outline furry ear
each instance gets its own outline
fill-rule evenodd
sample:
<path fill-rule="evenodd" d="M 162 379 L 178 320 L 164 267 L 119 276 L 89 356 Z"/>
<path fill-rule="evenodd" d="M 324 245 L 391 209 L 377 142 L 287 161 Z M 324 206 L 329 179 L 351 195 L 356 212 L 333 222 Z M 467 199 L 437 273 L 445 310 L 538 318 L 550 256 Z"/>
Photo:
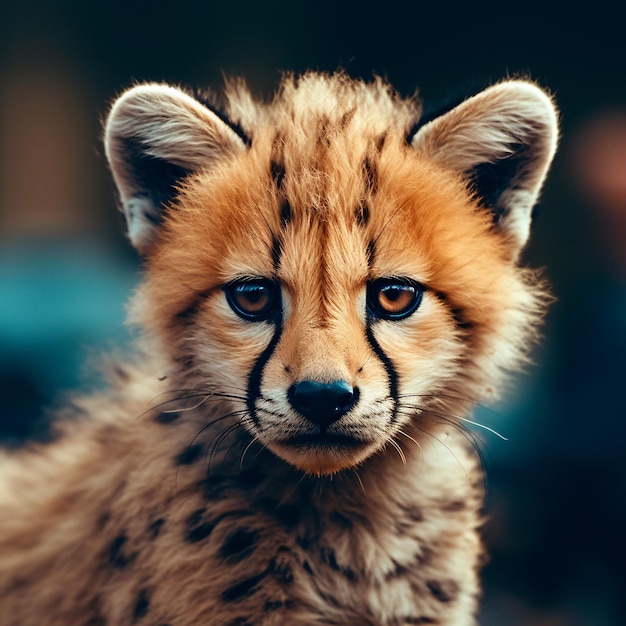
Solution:
<path fill-rule="evenodd" d="M 491 87 L 468 99 L 448 112 L 422 125 L 409 140 L 414 148 L 445 167 L 460 173 L 468 180 L 482 204 L 493 210 L 495 223 L 506 239 L 512 258 L 516 260 L 529 235 L 532 211 L 556 149 L 558 134 L 557 112 L 549 96 L 532 83 L 521 81 L 507 81 Z"/>
<path fill-rule="evenodd" d="M 115 102 L 106 121 L 104 138 L 105 150 L 120 197 L 122 207 L 126 217 L 130 239 L 139 252 L 144 253 L 148 250 L 160 221 L 164 207 L 174 194 L 176 184 L 191 173 L 210 166 L 217 160 L 233 155 L 245 148 L 244 138 L 219 115 L 179 89 L 159 84 L 145 84 L 129 89 Z"/>

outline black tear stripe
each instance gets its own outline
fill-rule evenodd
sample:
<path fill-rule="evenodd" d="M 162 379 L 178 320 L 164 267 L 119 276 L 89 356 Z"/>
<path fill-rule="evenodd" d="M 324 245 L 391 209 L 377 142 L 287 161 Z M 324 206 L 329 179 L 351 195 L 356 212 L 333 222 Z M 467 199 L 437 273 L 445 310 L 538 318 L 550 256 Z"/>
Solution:
<path fill-rule="evenodd" d="M 389 385 L 389 394 L 392 399 L 394 404 L 391 419 L 392 424 L 396 421 L 397 417 L 398 401 L 398 375 L 392 361 L 378 343 L 374 336 L 372 328 L 372 319 L 368 316 L 366 323 L 366 337 L 372 349 L 383 365 L 387 374 Z"/>
<path fill-rule="evenodd" d="M 268 345 L 256 361 L 248 377 L 247 394 L 247 408 L 252 420 L 256 427 L 260 427 L 260 423 L 255 410 L 255 402 L 261 395 L 261 387 L 263 371 L 267 363 L 271 357 L 280 339 L 282 331 L 282 309 L 279 309 L 276 315 L 268 322 L 273 324 L 275 328 L 275 332 Z"/>

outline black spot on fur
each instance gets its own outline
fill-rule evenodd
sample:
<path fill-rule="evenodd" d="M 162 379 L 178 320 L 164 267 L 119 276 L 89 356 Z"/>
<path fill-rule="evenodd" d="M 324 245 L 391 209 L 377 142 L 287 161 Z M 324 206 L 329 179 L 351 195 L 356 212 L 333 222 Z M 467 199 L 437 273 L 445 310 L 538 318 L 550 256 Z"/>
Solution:
<path fill-rule="evenodd" d="M 97 531 L 102 531 L 109 521 L 112 515 L 108 512 L 104 512 L 106 513 L 101 514 L 98 519 L 96 523 L 96 527 Z"/>
<path fill-rule="evenodd" d="M 423 616 L 418 617 L 408 616 L 400 619 L 406 624 L 412 625 L 429 624 L 436 624 L 440 622 L 432 618 Z"/>
<path fill-rule="evenodd" d="M 349 529 L 353 527 L 353 522 L 347 517 L 337 511 L 333 511 L 330 516 L 330 520 L 332 523 L 342 527 L 346 529 Z"/>
<path fill-rule="evenodd" d="M 129 374 L 122 366 L 118 365 L 114 368 L 114 373 L 117 378 L 118 378 L 120 382 L 127 382 L 131 379 L 130 378 Z"/>
<path fill-rule="evenodd" d="M 446 512 L 459 512 L 465 510 L 466 506 L 465 502 L 461 500 L 454 500 L 443 505 L 442 510 Z"/>
<path fill-rule="evenodd" d="M 123 549 L 127 542 L 127 536 L 122 533 L 115 538 L 109 548 L 108 553 L 108 560 L 111 565 L 117 569 L 125 569 L 135 557 L 136 553 L 129 556 L 125 554 Z"/>
<path fill-rule="evenodd" d="M 335 551 L 330 548 L 326 548 L 324 547 L 320 549 L 320 553 L 322 560 L 330 566 L 333 570 L 338 571 L 341 569 L 336 559 Z"/>
<path fill-rule="evenodd" d="M 459 308 L 450 309 L 456 324 L 459 329 L 468 330 L 474 327 L 474 325 L 472 322 L 468 321 L 464 318 L 463 310 Z"/>
<path fill-rule="evenodd" d="M 94 615 L 86 622 L 85 626 L 107 626 L 107 620 L 102 616 L 101 611 L 101 603 L 98 598 L 88 607 L 89 612 Z"/>
<path fill-rule="evenodd" d="M 370 211 L 368 206 L 366 202 L 361 202 L 357 208 L 355 212 L 355 216 L 357 223 L 360 227 L 364 227 L 368 224 L 370 217 Z"/>
<path fill-rule="evenodd" d="M 157 423 L 164 424 L 170 424 L 176 421 L 180 418 L 181 414 L 177 411 L 167 411 L 161 412 L 156 414 L 155 418 L 154 418 Z"/>
<path fill-rule="evenodd" d="M 149 592 L 145 589 L 141 589 L 138 595 L 133 611 L 132 617 L 134 623 L 146 616 L 149 610 L 150 602 L 150 596 Z"/>
<path fill-rule="evenodd" d="M 198 509 L 189 516 L 186 522 L 186 537 L 188 542 L 193 543 L 199 542 L 207 538 L 213 530 L 215 526 L 214 522 L 209 521 L 205 521 L 206 509 Z"/>
<path fill-rule="evenodd" d="M 288 585 L 293 582 L 294 578 L 291 566 L 278 556 L 277 559 L 272 560 L 270 564 L 270 570 L 276 579 L 283 585 Z"/>
<path fill-rule="evenodd" d="M 341 566 L 336 559 L 336 555 L 333 549 L 324 547 L 320 549 L 320 553 L 322 560 L 334 570 L 340 572 L 345 578 L 351 582 L 355 582 L 357 579 L 356 573 L 350 568 Z"/>
<path fill-rule="evenodd" d="M 148 528 L 148 532 L 150 539 L 154 540 L 158 537 L 165 523 L 165 518 L 158 518 L 150 524 Z"/>
<path fill-rule="evenodd" d="M 394 569 L 386 573 L 385 578 L 388 581 L 398 578 L 403 577 L 410 571 L 406 566 L 400 564 L 393 560 L 394 565 Z"/>
<path fill-rule="evenodd" d="M 281 525 L 289 529 L 295 527 L 300 519 L 301 515 L 300 507 L 296 504 L 283 504 L 274 509 L 274 515 Z"/>
<path fill-rule="evenodd" d="M 459 307 L 455 307 L 450 304 L 450 300 L 447 294 L 442 292 L 434 292 L 437 297 L 445 304 L 449 307 L 451 313 L 457 327 L 462 330 L 466 330 L 470 329 L 474 327 L 474 323 L 467 320 L 465 317 L 463 310 Z"/>
<path fill-rule="evenodd" d="M 258 471 L 258 469 L 249 469 L 241 472 L 238 476 L 237 482 L 244 488 L 249 489 L 255 489 L 262 483 L 266 476 L 263 472 Z"/>
<path fill-rule="evenodd" d="M 283 607 L 284 605 L 283 601 L 277 600 L 267 600 L 264 605 L 263 610 L 266 612 L 272 612 L 277 610 Z"/>
<path fill-rule="evenodd" d="M 402 508 L 403 512 L 406 516 L 411 522 L 418 523 L 424 521 L 424 517 L 422 511 L 417 506 L 413 506 L 409 505 Z"/>
<path fill-rule="evenodd" d="M 309 575 L 313 576 L 314 574 L 314 572 L 311 566 L 307 560 L 304 560 L 302 564 L 303 568 Z"/>
<path fill-rule="evenodd" d="M 221 599 L 226 602 L 230 602 L 239 600 L 242 598 L 252 595 L 256 590 L 257 585 L 263 578 L 267 576 L 268 572 L 267 570 L 253 576 L 245 579 L 227 588 L 221 595 Z"/>
<path fill-rule="evenodd" d="M 233 480 L 224 475 L 211 473 L 200 483 L 203 489 L 205 498 L 210 501 L 220 498 L 224 492 L 232 490 L 233 486 Z"/>
<path fill-rule="evenodd" d="M 259 532 L 244 528 L 239 528 L 229 534 L 221 547 L 219 553 L 221 558 L 231 563 L 236 563 L 240 562 L 252 554 L 255 550 Z"/>
<path fill-rule="evenodd" d="M 443 603 L 448 603 L 452 601 L 457 597 L 459 590 L 458 584 L 453 581 L 447 581 L 443 583 L 431 580 L 426 583 L 428 589 L 434 598 Z"/>
<path fill-rule="evenodd" d="M 199 460 L 202 456 L 204 452 L 204 447 L 200 444 L 196 444 L 188 447 L 181 453 L 176 457 L 175 462 L 175 466 L 182 465 L 190 465 L 194 463 Z"/>

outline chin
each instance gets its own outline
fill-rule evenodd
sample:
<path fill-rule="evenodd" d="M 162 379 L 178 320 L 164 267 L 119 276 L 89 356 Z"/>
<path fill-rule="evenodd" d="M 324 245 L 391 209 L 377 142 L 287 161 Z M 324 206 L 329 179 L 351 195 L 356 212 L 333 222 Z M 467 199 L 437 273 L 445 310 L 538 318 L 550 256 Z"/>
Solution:
<path fill-rule="evenodd" d="M 268 447 L 279 457 L 297 469 L 308 475 L 319 476 L 329 476 L 351 468 L 355 468 L 373 454 L 377 448 L 375 444 L 358 440 L 351 437 L 326 435 L 317 434 L 297 436 L 283 441 L 269 443 Z"/>

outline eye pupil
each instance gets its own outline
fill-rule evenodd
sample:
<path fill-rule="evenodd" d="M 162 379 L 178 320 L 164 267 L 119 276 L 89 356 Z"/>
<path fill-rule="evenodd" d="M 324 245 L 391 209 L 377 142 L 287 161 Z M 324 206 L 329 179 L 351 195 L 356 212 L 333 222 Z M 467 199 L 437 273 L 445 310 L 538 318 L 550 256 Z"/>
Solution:
<path fill-rule="evenodd" d="M 410 316 L 420 305 L 424 289 L 422 285 L 408 278 L 381 278 L 368 285 L 367 304 L 370 314 L 377 318 L 391 320 L 399 320 Z"/>
<path fill-rule="evenodd" d="M 279 302 L 279 288 L 269 280 L 261 279 L 253 281 L 240 281 L 231 283 L 224 288 L 227 300 L 234 312 L 244 319 L 252 321 L 260 321 L 268 319 L 275 311 L 275 308 Z"/>
<path fill-rule="evenodd" d="M 406 290 L 402 290 L 395 287 L 388 287 L 381 290 L 381 295 L 386 299 L 392 302 L 394 302 L 401 298 L 406 292 Z"/>

